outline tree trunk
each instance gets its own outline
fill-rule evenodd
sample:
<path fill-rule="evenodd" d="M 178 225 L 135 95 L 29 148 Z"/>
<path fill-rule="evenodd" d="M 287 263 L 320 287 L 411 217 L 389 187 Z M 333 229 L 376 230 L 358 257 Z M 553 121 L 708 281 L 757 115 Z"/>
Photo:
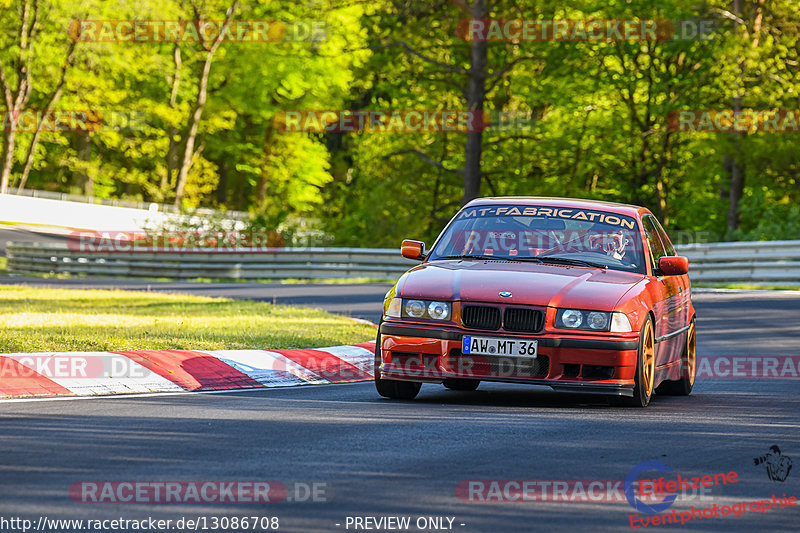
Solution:
<path fill-rule="evenodd" d="M 734 135 L 734 152 L 731 156 L 730 174 L 731 174 L 729 199 L 729 203 L 727 217 L 727 227 L 729 235 L 740 227 L 739 204 L 743 195 L 745 180 L 744 170 L 738 160 L 741 134 L 737 131 Z M 742 98 L 741 97 L 741 85 L 743 81 L 744 73 L 744 62 L 742 59 L 739 65 L 740 69 L 739 82 L 733 105 L 735 114 L 741 111 Z M 739 17 L 741 13 L 741 9 L 740 0 L 733 0 L 733 10 L 735 15 Z"/>
<path fill-rule="evenodd" d="M 52 112 L 54 107 L 59 101 L 64 89 L 67 74 L 73 62 L 77 41 L 73 41 L 69 46 L 64 64 L 61 69 L 59 81 L 45 108 L 45 116 Z M 17 194 L 20 194 L 25 187 L 35 156 L 35 151 L 39 141 L 41 134 L 43 122 L 39 122 L 36 130 L 27 151 L 23 171 L 20 182 L 17 188 Z"/>
<path fill-rule="evenodd" d="M 91 158 L 91 140 L 88 132 L 80 132 L 76 134 L 76 148 L 78 160 L 84 162 L 88 162 Z M 78 175 L 78 182 L 83 189 L 86 196 L 94 196 L 93 183 L 93 178 L 90 173 L 83 170 Z"/>
<path fill-rule="evenodd" d="M 485 104 L 488 55 L 487 41 L 475 39 L 472 44 L 471 66 L 469 74 L 467 97 L 467 109 L 481 117 Z M 466 133 L 465 154 L 465 163 L 463 177 L 464 194 L 463 199 L 463 205 L 480 195 L 482 172 L 481 168 L 482 152 L 482 131 L 474 131 Z M 489 18 L 485 0 L 475 0 L 472 10 L 472 19 L 484 19 Z"/>
<path fill-rule="evenodd" d="M 219 175 L 220 177 L 217 185 L 216 194 L 216 201 L 218 205 L 225 205 L 227 202 L 229 171 L 227 160 L 224 156 L 221 160 L 216 161 L 219 171 Z"/>
<path fill-rule="evenodd" d="M 200 122 L 207 99 L 207 89 L 211 66 L 215 53 L 222 41 L 238 6 L 238 0 L 235 0 L 227 12 L 224 24 L 207 53 L 199 78 L 199 92 L 186 132 L 185 144 L 179 173 L 174 206 L 181 207 L 186 184 L 194 155 L 194 146 Z"/>
<path fill-rule="evenodd" d="M 9 183 L 13 161 L 13 156 L 15 141 L 15 132 L 12 127 L 10 130 L 5 132 L 3 138 L 2 164 L 2 168 L 0 171 L 0 193 L 5 194 L 8 192 Z"/>
<path fill-rule="evenodd" d="M 257 185 L 257 204 L 259 209 L 263 209 L 265 207 L 265 203 L 269 187 L 269 180 L 267 160 L 270 154 L 272 137 L 273 135 L 273 125 L 268 123 L 264 138 L 263 147 L 263 155 L 264 163 L 262 166 Z"/>
<path fill-rule="evenodd" d="M 173 124 L 170 124 L 168 132 L 169 140 L 169 145 L 167 157 L 167 165 L 166 174 L 162 178 L 159 188 L 163 199 L 165 198 L 168 190 L 174 183 L 173 174 L 178 165 L 178 159 L 179 143 L 176 138 L 177 130 Z M 175 109 L 177 100 L 177 96 L 180 84 L 180 78 L 182 63 L 180 48 L 179 44 L 175 43 L 173 50 L 174 72 L 169 104 L 170 109 Z"/>
<path fill-rule="evenodd" d="M 743 196 L 745 181 L 745 177 L 743 168 L 737 161 L 735 153 L 731 159 L 730 173 L 731 175 L 728 212 L 727 215 L 727 227 L 730 232 L 739 229 L 740 223 L 739 204 Z M 739 134 L 737 132 L 736 136 L 738 141 Z"/>
<path fill-rule="evenodd" d="M 181 206 L 190 169 L 194 153 L 194 144 L 207 97 L 206 91 L 208 75 L 210 71 L 210 62 L 207 58 L 202 72 L 200 82 L 200 92 L 189 122 L 185 137 L 186 137 L 178 178 L 175 201 L 174 202 L 175 207 Z"/>
<path fill-rule="evenodd" d="M 0 60 L 0 84 L 6 109 L 12 118 L 14 125 L 3 137 L 2 167 L 0 171 L 0 193 L 7 194 L 14 160 L 15 132 L 16 122 L 19 112 L 24 110 L 28 102 L 32 90 L 30 74 L 30 70 L 33 54 L 31 48 L 36 35 L 39 16 L 39 3 L 26 0 L 24 4 L 20 9 L 21 17 L 21 24 L 19 31 L 18 51 L 19 55 L 16 61 L 17 86 L 14 94 L 5 72 L 4 64 Z"/>

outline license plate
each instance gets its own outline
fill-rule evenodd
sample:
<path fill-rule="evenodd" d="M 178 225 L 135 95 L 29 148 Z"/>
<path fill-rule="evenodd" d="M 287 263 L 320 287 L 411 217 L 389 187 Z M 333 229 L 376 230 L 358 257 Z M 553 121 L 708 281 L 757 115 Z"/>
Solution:
<path fill-rule="evenodd" d="M 513 338 L 515 339 L 490 337 L 470 336 L 463 336 L 462 341 L 462 353 L 466 355 L 482 355 L 499 356 L 522 357 L 536 357 L 538 348 L 538 340 L 525 339 Z"/>

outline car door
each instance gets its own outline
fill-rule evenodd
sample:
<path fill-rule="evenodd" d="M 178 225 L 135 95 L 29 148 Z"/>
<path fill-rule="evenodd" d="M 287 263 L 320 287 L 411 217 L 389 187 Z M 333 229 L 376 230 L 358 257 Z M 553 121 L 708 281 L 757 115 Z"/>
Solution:
<path fill-rule="evenodd" d="M 673 305 L 676 311 L 670 317 L 670 328 L 673 333 L 685 329 L 688 324 L 690 309 L 690 285 L 688 276 L 671 276 L 670 280 L 675 281 L 678 286 L 678 294 L 674 299 L 676 300 Z M 659 235 L 664 245 L 667 256 L 676 256 L 678 255 L 666 232 L 657 219 L 653 218 Z M 683 342 L 677 342 L 679 349 L 682 347 Z"/>
<path fill-rule="evenodd" d="M 655 322 L 654 326 L 656 341 L 656 366 L 662 366 L 667 364 L 678 356 L 678 345 L 676 336 L 671 334 L 677 330 L 676 326 L 680 319 L 680 311 L 683 289 L 681 285 L 681 278 L 677 276 L 664 276 L 658 267 L 660 258 L 670 255 L 670 248 L 674 255 L 674 250 L 668 240 L 669 250 L 660 236 L 658 223 L 653 215 L 646 215 L 642 217 L 642 222 L 648 247 L 650 253 L 651 267 L 657 288 L 654 306 Z"/>

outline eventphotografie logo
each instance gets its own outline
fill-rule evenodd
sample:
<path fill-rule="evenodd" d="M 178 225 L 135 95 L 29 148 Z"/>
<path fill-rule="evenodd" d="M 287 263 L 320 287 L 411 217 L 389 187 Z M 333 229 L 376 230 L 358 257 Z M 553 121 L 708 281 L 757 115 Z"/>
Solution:
<path fill-rule="evenodd" d="M 670 508 L 680 495 L 685 495 L 687 491 L 700 491 L 702 495 L 713 487 L 738 483 L 738 474 L 734 471 L 691 477 L 684 476 L 680 474 L 671 475 L 672 469 L 662 462 L 651 460 L 637 464 L 629 471 L 625 480 L 625 495 L 628 502 L 637 512 L 647 514 L 657 514 Z M 664 475 L 660 475 L 656 478 L 639 479 L 642 473 L 654 471 Z"/>
<path fill-rule="evenodd" d="M 634 466 L 628 473 L 625 479 L 624 487 L 625 497 L 629 503 L 637 512 L 655 514 L 667 509 L 673 504 L 677 497 L 676 493 L 667 494 L 661 502 L 650 503 L 646 503 L 636 496 L 634 489 L 639 482 L 639 474 L 646 472 L 655 470 L 661 473 L 668 473 L 673 471 L 663 463 L 656 461 L 645 461 Z"/>

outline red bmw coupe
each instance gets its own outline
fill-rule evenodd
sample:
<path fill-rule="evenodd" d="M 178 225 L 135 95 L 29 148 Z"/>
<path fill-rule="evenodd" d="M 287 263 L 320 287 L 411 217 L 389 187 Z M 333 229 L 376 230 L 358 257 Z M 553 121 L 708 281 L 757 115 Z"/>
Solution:
<path fill-rule="evenodd" d="M 678 256 L 668 236 L 651 211 L 635 206 L 585 200 L 527 197 L 478 198 L 462 208 L 443 231 L 429 252 L 421 241 L 403 241 L 402 256 L 423 262 L 405 273 L 386 295 L 376 348 L 375 381 L 379 394 L 388 398 L 414 399 L 423 383 L 440 383 L 453 390 L 476 390 L 481 380 L 546 385 L 558 391 L 614 395 L 627 405 L 646 407 L 655 394 L 690 395 L 695 377 L 695 312 L 692 304 L 687 258 Z"/>

